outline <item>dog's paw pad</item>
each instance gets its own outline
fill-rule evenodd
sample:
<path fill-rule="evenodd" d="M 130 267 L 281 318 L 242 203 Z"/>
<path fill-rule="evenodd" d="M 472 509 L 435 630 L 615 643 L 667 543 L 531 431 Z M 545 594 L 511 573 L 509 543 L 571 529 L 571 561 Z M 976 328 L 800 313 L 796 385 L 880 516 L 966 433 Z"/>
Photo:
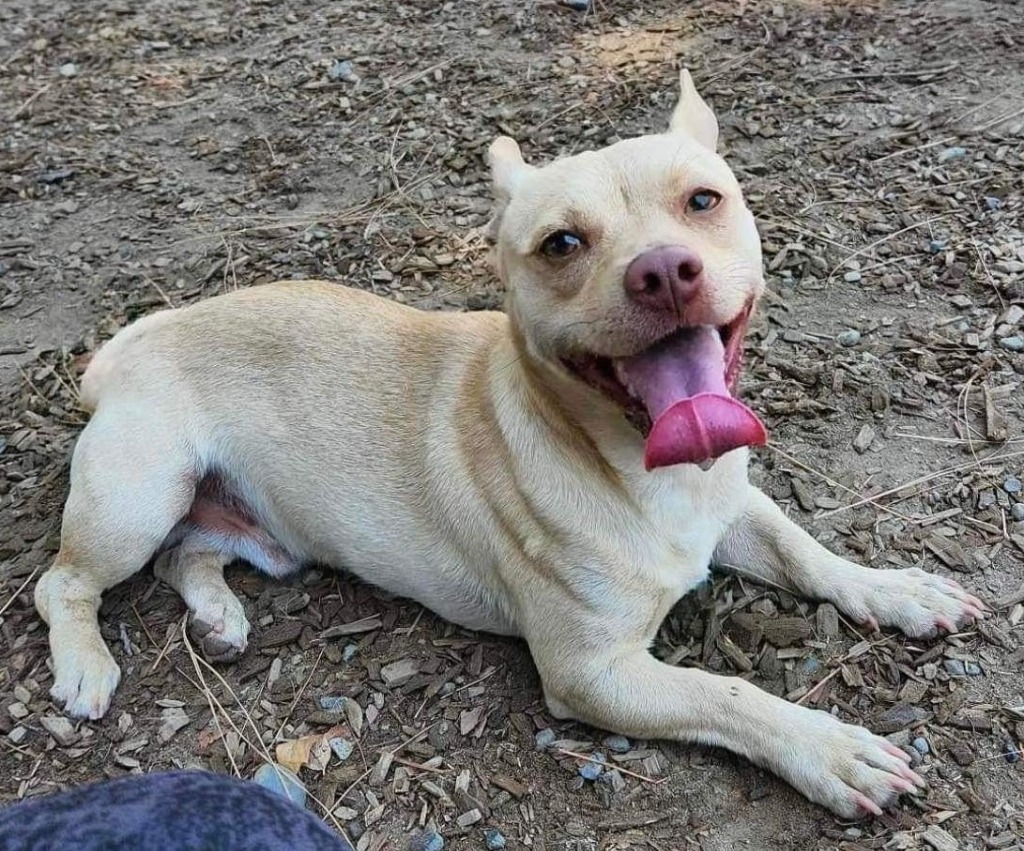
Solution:
<path fill-rule="evenodd" d="M 250 627 L 240 604 L 236 604 L 237 608 L 232 611 L 223 610 L 224 614 L 211 620 L 195 615 L 190 620 L 190 633 L 204 656 L 210 662 L 223 663 L 235 661 L 247 650 L 247 639 Z"/>

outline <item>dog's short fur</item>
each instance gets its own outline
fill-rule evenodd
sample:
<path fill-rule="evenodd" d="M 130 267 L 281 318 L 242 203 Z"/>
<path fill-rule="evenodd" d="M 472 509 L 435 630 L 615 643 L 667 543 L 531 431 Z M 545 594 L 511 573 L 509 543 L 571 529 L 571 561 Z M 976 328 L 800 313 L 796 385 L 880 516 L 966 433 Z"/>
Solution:
<path fill-rule="evenodd" d="M 68 791 L 42 796 L 0 808 L 0 851 L 353 851 L 350 843 L 330 830 L 311 813 L 255 783 L 201 771 L 179 771 L 126 777 L 87 785 Z"/>
<path fill-rule="evenodd" d="M 489 152 L 498 204 L 496 262 L 507 291 L 507 313 L 424 313 L 339 285 L 318 282 L 269 284 L 149 316 L 121 332 L 97 354 L 82 381 L 82 397 L 95 411 L 76 448 L 59 554 L 36 588 L 37 607 L 49 625 L 55 677 L 52 693 L 74 715 L 98 718 L 106 713 L 120 674 L 96 624 L 100 596 L 158 554 L 156 571 L 182 594 L 208 656 L 228 659 L 245 649 L 249 628 L 242 607 L 223 580 L 222 567 L 238 556 L 275 576 L 311 561 L 343 567 L 392 592 L 408 595 L 465 627 L 524 637 L 529 643 L 551 712 L 632 736 L 721 745 L 773 770 L 810 798 L 847 817 L 874 811 L 922 782 L 900 750 L 865 730 L 768 695 L 746 681 L 667 666 L 647 653 L 656 629 L 673 604 L 707 577 L 711 561 L 834 603 L 858 624 L 894 627 L 923 638 L 982 616 L 982 603 L 949 581 L 915 570 L 870 571 L 827 552 L 747 482 L 747 450 L 728 451 L 708 470 L 689 463 L 645 471 L 643 435 L 623 414 L 625 405 L 586 369 L 645 351 L 686 325 L 742 333 L 743 319 L 763 289 L 759 237 L 736 180 L 716 151 L 718 122 L 683 71 L 682 94 L 666 133 L 641 137 L 535 168 L 525 164 L 514 141 L 499 138 Z M 627 286 L 633 261 L 667 247 L 691 259 L 685 304 L 647 302 Z"/>

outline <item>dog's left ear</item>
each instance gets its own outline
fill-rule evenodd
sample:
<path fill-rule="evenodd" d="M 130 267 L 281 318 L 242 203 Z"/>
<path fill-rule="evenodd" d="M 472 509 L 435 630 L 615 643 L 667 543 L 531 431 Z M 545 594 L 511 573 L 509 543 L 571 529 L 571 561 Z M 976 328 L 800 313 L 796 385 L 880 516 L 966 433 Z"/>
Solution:
<path fill-rule="evenodd" d="M 683 133 L 692 137 L 702 145 L 713 151 L 716 151 L 719 131 L 716 115 L 699 94 L 687 69 L 683 68 L 680 73 L 680 96 L 671 116 L 669 130 L 674 133 Z"/>
<path fill-rule="evenodd" d="M 527 165 L 524 161 L 518 144 L 511 137 L 503 136 L 494 140 L 488 151 L 487 160 L 491 169 L 492 183 L 496 198 L 500 201 L 507 201 L 511 197 L 522 178 L 532 167 Z"/>
<path fill-rule="evenodd" d="M 504 136 L 496 138 L 488 150 L 487 160 L 491 170 L 492 185 L 496 203 L 496 210 L 485 232 L 490 241 L 496 241 L 504 211 L 521 180 L 533 167 L 525 163 L 518 145 L 511 137 Z"/>

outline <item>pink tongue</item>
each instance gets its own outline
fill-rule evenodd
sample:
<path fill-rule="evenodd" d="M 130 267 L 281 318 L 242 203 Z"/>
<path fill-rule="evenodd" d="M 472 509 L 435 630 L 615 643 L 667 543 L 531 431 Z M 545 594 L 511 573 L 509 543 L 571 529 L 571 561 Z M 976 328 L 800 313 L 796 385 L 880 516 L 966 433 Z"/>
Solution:
<path fill-rule="evenodd" d="M 709 325 L 676 336 L 649 351 L 616 362 L 618 377 L 632 394 L 645 404 L 653 426 L 646 442 L 644 462 L 647 469 L 684 463 L 703 463 L 741 446 L 763 445 L 767 438 L 765 427 L 753 412 L 730 395 L 725 382 L 725 352 L 719 333 Z"/>

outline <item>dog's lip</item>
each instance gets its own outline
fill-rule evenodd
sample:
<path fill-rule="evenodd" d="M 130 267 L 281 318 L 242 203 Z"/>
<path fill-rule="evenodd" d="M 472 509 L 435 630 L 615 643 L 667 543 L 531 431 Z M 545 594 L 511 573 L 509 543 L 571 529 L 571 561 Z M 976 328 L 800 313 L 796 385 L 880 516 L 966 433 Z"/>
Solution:
<path fill-rule="evenodd" d="M 622 408 L 628 420 L 645 436 L 650 431 L 651 421 L 647 411 L 641 401 L 631 394 L 619 378 L 616 368 L 616 362 L 645 352 L 664 344 L 673 337 L 705 326 L 693 325 L 682 325 L 627 356 L 613 356 L 592 352 L 575 354 L 561 358 L 562 365 L 575 377 L 600 392 Z M 753 304 L 750 300 L 731 321 L 715 327 L 725 349 L 725 381 L 730 393 L 734 391 L 742 369 L 742 353 L 746 330 Z"/>

